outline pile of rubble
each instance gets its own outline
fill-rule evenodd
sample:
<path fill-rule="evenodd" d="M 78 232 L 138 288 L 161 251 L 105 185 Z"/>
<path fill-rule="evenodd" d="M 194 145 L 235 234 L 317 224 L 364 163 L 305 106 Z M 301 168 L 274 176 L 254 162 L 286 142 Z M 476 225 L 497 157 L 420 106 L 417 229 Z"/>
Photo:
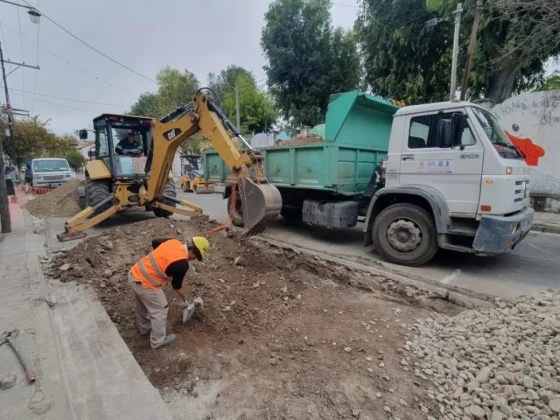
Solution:
<path fill-rule="evenodd" d="M 79 197 L 77 193 L 77 189 L 82 183 L 82 181 L 75 179 L 67 182 L 55 189 L 43 195 L 39 195 L 25 204 L 25 208 L 34 216 L 39 217 L 62 217 L 64 218 L 73 216 L 81 211 Z"/>
<path fill-rule="evenodd" d="M 402 365 L 412 365 L 416 377 L 429 380 L 434 386 L 427 389 L 427 395 L 438 402 L 441 419 L 486 419 L 497 420 L 515 418 L 538 420 L 558 419 L 560 415 L 560 291 L 525 296 L 511 301 L 496 300 L 497 308 L 466 311 L 454 317 L 438 316 L 418 321 L 415 328 L 417 335 L 403 346 L 405 357 L 401 360 Z"/>

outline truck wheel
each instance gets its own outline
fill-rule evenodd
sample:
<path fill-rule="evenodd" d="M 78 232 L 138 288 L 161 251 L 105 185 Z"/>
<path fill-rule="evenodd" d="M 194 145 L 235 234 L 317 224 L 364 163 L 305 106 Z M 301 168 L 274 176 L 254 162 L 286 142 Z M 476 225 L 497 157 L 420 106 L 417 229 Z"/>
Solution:
<path fill-rule="evenodd" d="M 168 180 L 165 186 L 164 195 L 175 198 L 176 196 L 176 189 L 175 184 L 173 180 Z M 173 213 L 169 211 L 162 209 L 153 207 L 153 212 L 156 217 L 162 218 L 166 218 L 170 217 Z M 162 203 L 176 208 L 176 203 L 167 199 L 163 198 Z"/>
<path fill-rule="evenodd" d="M 386 208 L 378 215 L 373 224 L 372 239 L 377 251 L 386 261 L 402 265 L 413 266 L 420 266 L 431 260 L 438 250 L 437 233 L 433 219 L 423 208 L 410 204 L 396 204 Z"/>
<path fill-rule="evenodd" d="M 232 216 L 232 221 L 233 225 L 239 227 L 243 227 L 244 223 L 243 222 L 243 215 L 241 202 L 239 198 L 239 193 L 237 193 L 236 208 Z M 232 199 L 231 194 L 228 198 L 227 203 L 227 212 L 229 216 L 231 205 L 231 201 Z"/>
<path fill-rule="evenodd" d="M 93 207 L 97 205 L 106 199 L 111 193 L 109 183 L 105 180 L 98 181 L 92 180 L 87 176 L 86 177 L 85 187 L 86 191 L 86 202 L 87 206 Z M 94 214 L 99 214 L 111 207 L 112 203 L 109 202 L 104 205 L 96 210 Z"/>
<path fill-rule="evenodd" d="M 302 219 L 302 209 L 301 207 L 297 207 L 283 206 L 280 212 L 280 215 L 285 219 L 289 221 L 295 221 L 293 222 L 301 221 Z"/>

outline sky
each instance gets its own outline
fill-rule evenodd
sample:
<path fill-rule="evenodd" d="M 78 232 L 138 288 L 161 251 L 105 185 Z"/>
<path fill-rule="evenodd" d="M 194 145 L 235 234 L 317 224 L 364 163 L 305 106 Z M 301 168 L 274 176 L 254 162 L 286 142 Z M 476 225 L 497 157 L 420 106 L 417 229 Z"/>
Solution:
<path fill-rule="evenodd" d="M 252 71 L 257 81 L 266 79 L 263 67 L 266 63 L 260 47 L 260 35 L 270 0 L 162 0 L 158 2 L 143 0 L 25 0 L 61 26 L 106 55 L 123 64 L 146 78 L 123 68 L 84 45 L 43 16 L 38 25 L 31 23 L 26 9 L 0 2 L 0 37 L 5 59 L 39 66 L 40 70 L 18 68 L 8 78 L 12 107 L 28 110 L 33 115 L 39 115 L 42 120 L 50 119 L 50 129 L 59 136 L 83 128 L 91 128 L 93 118 L 103 113 L 122 113 L 128 110 L 142 92 L 156 92 L 155 74 L 165 65 L 194 72 L 201 83 L 205 83 L 209 72 L 219 72 L 233 63 Z M 333 25 L 351 29 L 358 11 L 357 0 L 341 0 L 333 3 L 331 12 Z M 10 72 L 15 66 L 6 63 L 6 71 Z M 24 0 L 9 0 L 24 5 Z M 2 86 L 1 103 L 5 103 Z"/>

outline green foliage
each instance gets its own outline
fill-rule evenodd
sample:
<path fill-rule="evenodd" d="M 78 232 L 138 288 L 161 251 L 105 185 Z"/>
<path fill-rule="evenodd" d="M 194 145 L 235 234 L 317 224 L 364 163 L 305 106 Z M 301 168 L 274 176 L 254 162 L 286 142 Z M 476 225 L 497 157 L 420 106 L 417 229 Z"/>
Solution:
<path fill-rule="evenodd" d="M 156 93 L 151 93 L 147 92 L 140 95 L 139 99 L 132 105 L 130 114 L 155 118 L 161 118 L 174 110 L 178 107 L 186 104 L 191 101 L 196 92 L 199 87 L 199 82 L 194 74 L 186 70 L 182 72 L 167 66 L 158 72 L 156 79 L 158 83 L 158 89 Z"/>
<path fill-rule="evenodd" d="M 544 84 L 543 82 L 542 90 L 547 91 L 552 90 L 556 90 L 560 89 L 560 72 L 558 71 L 557 71 L 545 79 Z"/>
<path fill-rule="evenodd" d="M 360 59 L 357 52 L 356 37 L 340 29 L 332 29 L 330 11 L 331 0 L 275 0 L 270 5 L 265 17 L 266 23 L 261 35 L 261 44 L 268 61 L 266 68 L 269 88 L 283 117 L 294 125 L 302 125 L 313 126 L 323 121 L 330 95 L 334 93 L 353 90 L 359 88 L 361 73 Z"/>
<path fill-rule="evenodd" d="M 265 131 L 271 127 L 275 122 L 278 116 L 273 103 L 266 93 L 259 91 L 254 81 L 253 77 L 249 74 L 240 74 L 233 85 L 225 85 L 223 90 L 224 98 L 222 102 L 222 108 L 226 115 L 233 121 L 235 121 L 236 112 L 235 89 L 236 83 L 239 87 L 240 127 L 237 128 L 243 133 L 252 134 Z"/>
<path fill-rule="evenodd" d="M 77 150 L 76 149 L 72 149 L 67 152 L 64 156 L 64 157 L 68 162 L 71 167 L 75 170 L 77 170 L 83 166 L 86 162 L 86 160 L 82 154 Z"/>
<path fill-rule="evenodd" d="M 233 90 L 239 77 L 249 77 L 254 82 L 254 78 L 250 72 L 242 67 L 231 65 L 224 70 L 223 70 L 218 74 L 210 73 L 208 76 L 208 87 L 216 94 L 217 98 L 214 98 L 221 106 L 226 94 L 225 92 Z"/>
<path fill-rule="evenodd" d="M 363 8 L 356 23 L 356 29 L 364 55 L 365 79 L 373 93 L 384 98 L 400 100 L 408 104 L 446 100 L 449 94 L 451 55 L 449 48 L 452 29 L 451 24 L 443 22 L 433 28 L 427 28 L 426 23 L 429 19 L 435 18 L 438 14 L 427 12 L 424 0 L 364 0 Z"/>
<path fill-rule="evenodd" d="M 363 0 L 363 6 L 356 24 L 358 35 L 365 57 L 366 81 L 374 93 L 384 97 L 403 100 L 408 103 L 418 103 L 447 99 L 450 81 L 452 42 L 454 21 L 453 13 L 458 3 L 454 0 Z M 507 0 L 488 0 L 482 13 L 467 96 L 471 98 L 487 97 L 498 104 L 517 92 L 533 89 L 541 83 L 544 72 L 543 65 L 548 58 L 560 52 L 558 37 L 560 18 L 555 17 L 557 24 L 554 30 L 546 30 L 544 23 L 545 1 Z M 458 73 L 459 86 L 461 79 L 477 0 L 465 0 L 463 4 Z M 427 28 L 425 23 L 432 18 L 446 18 L 435 27 Z M 535 47 L 526 41 L 536 34 L 540 36 Z M 553 18 L 547 17 L 549 27 Z"/>
<path fill-rule="evenodd" d="M 32 118 L 24 120 L 14 120 L 13 125 L 13 138 L 9 141 L 5 141 L 4 149 L 6 153 L 20 168 L 27 159 L 48 156 L 56 157 L 59 152 L 63 150 L 67 150 L 72 147 L 67 139 L 59 139 L 52 133 L 48 131 L 48 121 L 41 121 L 37 116 Z"/>

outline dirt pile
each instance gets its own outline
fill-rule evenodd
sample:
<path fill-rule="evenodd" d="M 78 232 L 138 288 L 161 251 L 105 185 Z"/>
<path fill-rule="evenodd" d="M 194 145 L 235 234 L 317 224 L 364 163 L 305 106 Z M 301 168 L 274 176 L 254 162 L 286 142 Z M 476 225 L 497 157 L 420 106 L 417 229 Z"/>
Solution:
<path fill-rule="evenodd" d="M 103 236 L 88 239 L 69 252 L 51 262 L 46 273 L 63 281 L 76 280 L 93 286 L 120 333 L 149 378 L 179 418 L 206 419 L 385 419 L 390 416 L 404 420 L 425 417 L 419 404 L 436 416 L 438 403 L 428 399 L 423 391 L 422 381 L 409 375 L 407 367 L 399 365 L 402 340 L 411 339 L 413 319 L 428 316 L 425 304 L 433 301 L 432 297 L 410 286 L 403 287 L 393 281 L 361 272 L 355 272 L 326 260 L 301 254 L 290 249 L 272 248 L 259 239 L 242 240 L 233 232 L 221 232 L 208 236 L 212 246 L 204 262 L 193 262 L 185 280 L 185 294 L 192 299 L 199 295 L 204 301 L 204 308 L 186 325 L 181 325 L 181 301 L 169 286 L 164 289 L 169 302 L 168 332 L 177 334 L 177 341 L 171 346 L 154 351 L 149 348 L 149 339 L 138 334 L 135 323 L 133 294 L 127 282 L 127 271 L 136 261 L 150 251 L 152 237 L 174 237 L 185 240 L 195 235 L 205 234 L 213 224 L 202 217 L 184 221 L 156 219 L 107 230 Z M 447 313 L 457 313 L 457 308 L 447 302 L 439 305 Z"/>
<path fill-rule="evenodd" d="M 321 136 L 312 134 L 308 136 L 297 135 L 295 139 L 278 141 L 273 147 L 290 146 L 294 146 L 312 144 L 324 143 L 325 141 Z"/>
<path fill-rule="evenodd" d="M 78 186 L 82 184 L 82 181 L 76 179 L 66 182 L 66 183 L 44 195 L 40 195 L 26 203 L 24 207 L 34 216 L 39 217 L 71 217 L 81 211 L 79 197 L 76 190 Z"/>

